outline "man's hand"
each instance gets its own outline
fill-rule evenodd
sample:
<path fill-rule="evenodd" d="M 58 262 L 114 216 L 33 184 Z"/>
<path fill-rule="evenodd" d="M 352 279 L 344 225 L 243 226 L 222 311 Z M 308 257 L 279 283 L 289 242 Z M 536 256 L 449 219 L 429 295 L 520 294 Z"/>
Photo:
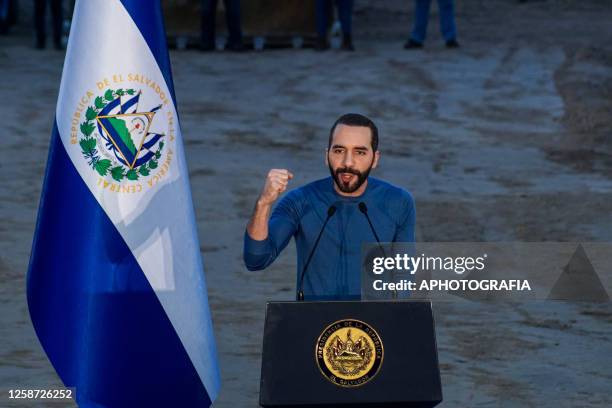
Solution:
<path fill-rule="evenodd" d="M 293 178 L 293 174 L 285 169 L 271 169 L 268 173 L 264 187 L 257 202 L 252 216 L 247 226 L 247 231 L 250 237 L 255 240 L 263 240 L 267 238 L 268 234 L 268 222 L 270 215 L 272 206 L 281 194 L 286 190 L 289 180 Z"/>
<path fill-rule="evenodd" d="M 289 171 L 285 169 L 271 169 L 268 174 L 261 194 L 258 200 L 258 204 L 266 206 L 271 206 L 287 188 L 288 182 L 293 178 L 293 174 Z"/>

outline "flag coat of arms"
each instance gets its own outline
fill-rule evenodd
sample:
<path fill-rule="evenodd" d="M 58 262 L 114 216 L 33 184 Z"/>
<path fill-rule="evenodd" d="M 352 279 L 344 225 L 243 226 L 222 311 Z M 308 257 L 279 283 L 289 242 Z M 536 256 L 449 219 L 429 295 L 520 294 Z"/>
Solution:
<path fill-rule="evenodd" d="M 75 388 L 79 406 L 104 407 L 153 406 L 209 407 L 220 387 L 215 344 L 180 127 L 178 119 L 160 2 L 131 0 L 85 0 L 76 3 L 61 83 L 27 281 L 28 305 L 34 328 L 48 357 L 65 385 Z"/>

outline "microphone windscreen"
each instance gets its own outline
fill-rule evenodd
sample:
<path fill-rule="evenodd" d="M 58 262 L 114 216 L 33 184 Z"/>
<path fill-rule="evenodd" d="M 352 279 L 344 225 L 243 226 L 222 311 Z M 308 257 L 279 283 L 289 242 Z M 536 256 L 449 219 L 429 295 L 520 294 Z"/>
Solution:
<path fill-rule="evenodd" d="M 329 216 L 327 217 L 331 217 L 336 211 L 336 206 L 332 204 L 328 209 L 327 215 Z"/>
<path fill-rule="evenodd" d="M 359 202 L 358 206 L 360 211 L 365 214 L 368 212 L 366 204 L 362 201 L 363 202 Z"/>

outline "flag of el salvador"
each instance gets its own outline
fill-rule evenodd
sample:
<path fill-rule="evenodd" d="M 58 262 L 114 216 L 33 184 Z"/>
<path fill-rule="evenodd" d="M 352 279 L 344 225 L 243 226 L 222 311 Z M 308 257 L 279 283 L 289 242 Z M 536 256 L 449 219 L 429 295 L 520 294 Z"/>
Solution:
<path fill-rule="evenodd" d="M 179 125 L 160 2 L 156 0 L 80 0 L 76 3 L 61 83 L 27 281 L 27 297 L 31 319 L 44 350 L 66 387 L 76 387 L 77 403 L 84 407 L 208 407 L 216 399 L 220 384 L 216 350 L 181 132 Z"/>

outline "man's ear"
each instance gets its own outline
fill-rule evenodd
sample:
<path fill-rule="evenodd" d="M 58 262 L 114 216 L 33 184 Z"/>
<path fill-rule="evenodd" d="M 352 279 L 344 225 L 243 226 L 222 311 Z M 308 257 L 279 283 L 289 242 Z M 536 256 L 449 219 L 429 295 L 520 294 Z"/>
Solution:
<path fill-rule="evenodd" d="M 328 168 L 329 166 L 329 162 L 328 158 L 329 148 L 326 148 L 325 151 L 325 164 Z"/>
<path fill-rule="evenodd" d="M 377 167 L 380 159 L 380 152 L 378 149 L 375 153 L 374 151 L 374 158 L 372 166 L 373 169 Z"/>

